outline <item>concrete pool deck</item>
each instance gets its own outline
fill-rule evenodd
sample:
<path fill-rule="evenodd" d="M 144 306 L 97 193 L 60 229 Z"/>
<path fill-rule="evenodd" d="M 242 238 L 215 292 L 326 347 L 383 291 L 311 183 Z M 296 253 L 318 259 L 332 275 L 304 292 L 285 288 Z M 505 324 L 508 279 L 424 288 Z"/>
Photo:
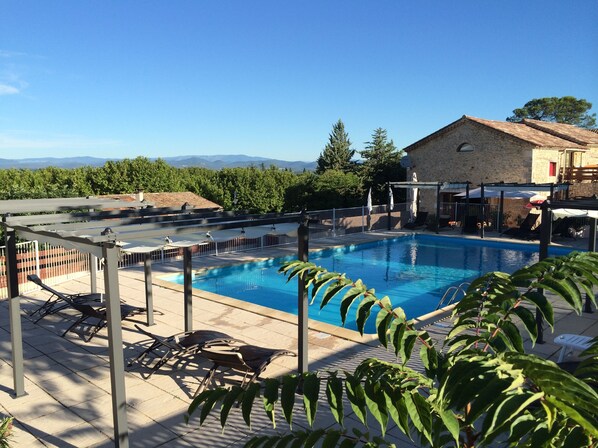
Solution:
<path fill-rule="evenodd" d="M 41 447 L 45 446 L 74 447 L 114 446 L 106 330 L 101 331 L 90 343 L 84 343 L 79 333 L 69 333 L 66 338 L 59 337 L 70 322 L 61 315 L 48 316 L 35 325 L 26 317 L 22 318 L 25 357 L 25 396 L 15 399 L 12 394 L 12 375 L 7 300 L 2 300 L 0 306 L 0 413 L 15 416 L 14 446 Z M 148 447 L 230 447 L 241 446 L 254 435 L 272 433 L 272 428 L 263 412 L 255 410 L 252 430 L 248 429 L 238 415 L 231 418 L 229 425 L 222 434 L 216 412 L 199 428 L 197 416 L 187 425 L 182 419 L 200 380 L 205 374 L 206 362 L 197 359 L 182 365 L 168 365 L 146 380 L 147 369 L 138 367 L 126 372 L 127 413 L 131 446 Z M 268 316 L 246 309 L 204 299 L 202 292 L 196 292 L 193 306 L 194 328 L 219 330 L 244 340 L 248 343 L 297 351 L 297 325 L 275 314 Z M 373 356 L 391 361 L 395 358 L 371 341 L 353 338 L 340 331 L 327 332 L 318 327 L 309 332 L 309 356 L 311 369 L 353 369 L 361 360 Z M 156 325 L 148 329 L 153 333 L 167 335 L 179 332 L 183 329 L 182 293 L 173 287 L 154 280 L 154 300 Z M 552 343 L 556 334 L 571 333 L 598 336 L 598 313 L 575 315 L 561 305 L 557 305 L 555 334 L 545 334 L 546 343 L 536 345 L 531 351 L 556 361 L 560 347 Z M 193 269 L 213 267 L 296 253 L 296 246 L 287 246 L 249 252 L 202 257 L 193 260 Z M 144 281 L 142 268 L 119 270 L 121 296 L 128 303 L 144 306 Z M 369 241 L 396 236 L 398 232 L 371 232 L 312 241 L 309 248 L 314 250 L 339 245 Z M 148 340 L 133 327 L 134 322 L 144 323 L 144 315 L 133 321 L 122 321 L 125 359 L 134 357 Z M 286 357 L 277 359 L 266 371 L 266 376 L 275 376 L 297 369 L 297 358 Z M 89 292 L 89 277 L 60 283 L 58 289 L 68 292 Z M 23 311 L 30 310 L 48 297 L 46 293 L 37 291 L 21 295 Z M 154 279 L 163 274 L 181 271 L 182 262 L 153 266 Z M 427 326 L 432 337 L 441 339 L 448 329 L 445 324 Z M 416 446 L 391 425 L 390 435 L 396 435 L 402 446 Z M 332 424 L 332 417 L 322 409 L 317 421 L 318 427 Z M 305 421 L 298 417 L 293 429 L 305 427 Z M 284 431 L 287 427 L 279 416 L 277 430 Z M 348 420 L 350 424 L 357 422 L 350 416 Z M 576 241 L 581 249 L 584 241 Z"/>

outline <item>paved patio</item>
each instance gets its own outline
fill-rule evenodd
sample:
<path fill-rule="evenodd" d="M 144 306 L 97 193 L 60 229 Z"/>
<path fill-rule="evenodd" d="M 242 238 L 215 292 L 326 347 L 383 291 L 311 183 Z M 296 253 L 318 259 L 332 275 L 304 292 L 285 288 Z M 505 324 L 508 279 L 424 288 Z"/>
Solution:
<path fill-rule="evenodd" d="M 48 316 L 36 325 L 24 316 L 23 325 L 26 397 L 14 398 L 11 391 L 13 387 L 7 300 L 0 302 L 0 413 L 15 416 L 14 446 L 102 447 L 114 445 L 106 330 L 101 331 L 90 343 L 85 343 L 80 334 L 70 333 L 65 339 L 59 336 L 70 323 L 63 315 Z M 216 412 L 200 429 L 197 416 L 186 425 L 183 416 L 201 379 L 205 374 L 206 362 L 198 358 L 184 364 L 168 365 L 146 380 L 147 368 L 134 368 L 126 373 L 127 412 L 131 447 L 240 447 L 250 436 L 274 432 L 263 411 L 255 410 L 252 430 L 247 428 L 238 414 L 230 418 L 230 423 L 222 434 Z M 274 313 L 269 316 L 262 315 L 247 307 L 237 308 L 235 302 L 219 303 L 212 301 L 208 293 L 196 292 L 193 306 L 194 328 L 219 330 L 253 344 L 297 351 L 297 325 L 284 316 Z M 348 332 L 326 331 L 326 327 L 317 327 L 309 332 L 309 356 L 311 369 L 352 369 L 363 359 L 373 356 L 389 360 L 394 358 L 371 340 L 352 337 Z M 180 332 L 183 327 L 183 313 L 182 292 L 172 285 L 156 280 L 154 284 L 154 300 L 156 325 L 150 328 L 151 332 L 162 335 Z M 555 333 L 578 333 L 598 337 L 598 313 L 575 315 L 560 305 L 555 308 L 557 323 Z M 194 269 L 295 253 L 296 247 L 281 247 L 261 251 L 205 257 L 193 260 Z M 141 306 L 145 304 L 143 272 L 142 268 L 119 271 L 121 296 L 128 303 Z M 147 344 L 147 339 L 134 329 L 133 322 L 144 323 L 144 315 L 123 322 L 125 360 L 134 357 Z M 373 232 L 310 242 L 310 248 L 314 249 L 389 237 L 388 232 Z M 266 376 L 275 376 L 296 370 L 297 358 L 284 357 L 276 360 L 266 371 Z M 68 292 L 89 292 L 89 277 L 82 277 L 60 284 L 58 289 Z M 552 343 L 553 335 L 546 333 L 546 344 L 537 345 L 532 351 L 555 360 L 560 348 Z M 39 291 L 22 295 L 23 311 L 31 310 L 49 295 Z M 154 265 L 154 280 L 163 273 L 181 271 L 181 263 Z M 440 339 L 447 330 L 447 326 L 442 324 L 428 326 L 429 333 Z M 332 424 L 332 416 L 321 408 L 317 421 L 318 426 Z M 396 435 L 402 446 L 416 446 L 391 426 L 390 434 Z M 293 429 L 306 427 L 305 420 L 298 417 Z M 277 431 L 284 431 L 288 428 L 279 415 Z M 357 423 L 353 416 L 348 421 Z"/>

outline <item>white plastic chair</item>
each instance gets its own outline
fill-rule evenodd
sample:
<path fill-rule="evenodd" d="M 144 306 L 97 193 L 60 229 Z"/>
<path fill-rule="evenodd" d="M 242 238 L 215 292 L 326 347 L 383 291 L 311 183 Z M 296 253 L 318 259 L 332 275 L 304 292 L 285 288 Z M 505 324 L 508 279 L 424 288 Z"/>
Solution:
<path fill-rule="evenodd" d="M 571 334 L 563 334 L 558 336 L 554 339 L 554 343 L 562 346 L 558 360 L 558 363 L 562 362 L 566 355 L 573 351 L 582 351 L 587 349 L 590 347 L 591 337 L 587 336 Z"/>

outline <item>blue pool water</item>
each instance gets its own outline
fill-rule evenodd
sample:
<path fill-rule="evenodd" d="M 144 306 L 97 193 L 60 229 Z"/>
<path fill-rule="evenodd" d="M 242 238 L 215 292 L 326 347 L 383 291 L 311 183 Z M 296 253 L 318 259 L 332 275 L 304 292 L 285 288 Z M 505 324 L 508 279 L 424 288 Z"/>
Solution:
<path fill-rule="evenodd" d="M 513 272 L 538 260 L 538 245 L 527 245 L 469 239 L 450 238 L 427 235 L 411 235 L 388 240 L 327 250 L 311 255 L 309 260 L 334 272 L 346 273 L 348 278 L 355 280 L 361 278 L 368 288 L 375 288 L 377 297 L 389 296 L 394 307 L 401 306 L 409 318 L 417 317 L 434 310 L 447 288 L 476 278 L 489 271 Z M 276 272 L 282 263 L 292 259 L 287 257 L 223 268 L 212 269 L 195 277 L 192 287 L 291 313 L 297 314 L 297 280 L 286 283 L 286 277 Z M 309 318 L 341 326 L 339 310 L 340 295 L 323 309 L 319 310 L 320 294 L 309 310 Z M 346 328 L 355 329 L 355 304 L 348 313 Z M 375 333 L 375 316 L 371 316 L 366 327 L 366 333 Z M 170 281 L 183 284 L 182 275 L 165 278 Z M 551 247 L 551 254 L 565 254 L 568 250 Z"/>

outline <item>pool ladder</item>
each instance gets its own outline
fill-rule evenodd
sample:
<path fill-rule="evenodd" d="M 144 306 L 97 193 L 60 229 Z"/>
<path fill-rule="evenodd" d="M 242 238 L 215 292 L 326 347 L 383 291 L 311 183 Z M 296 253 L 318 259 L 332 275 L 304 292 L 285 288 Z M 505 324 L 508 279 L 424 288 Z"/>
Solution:
<path fill-rule="evenodd" d="M 467 287 L 470 286 L 470 282 L 464 282 L 456 286 L 452 286 L 448 288 L 439 302 L 435 310 L 437 310 L 444 306 L 448 306 L 455 301 L 460 293 L 465 297 Z M 450 295 L 449 301 L 445 304 L 444 302 Z"/>

